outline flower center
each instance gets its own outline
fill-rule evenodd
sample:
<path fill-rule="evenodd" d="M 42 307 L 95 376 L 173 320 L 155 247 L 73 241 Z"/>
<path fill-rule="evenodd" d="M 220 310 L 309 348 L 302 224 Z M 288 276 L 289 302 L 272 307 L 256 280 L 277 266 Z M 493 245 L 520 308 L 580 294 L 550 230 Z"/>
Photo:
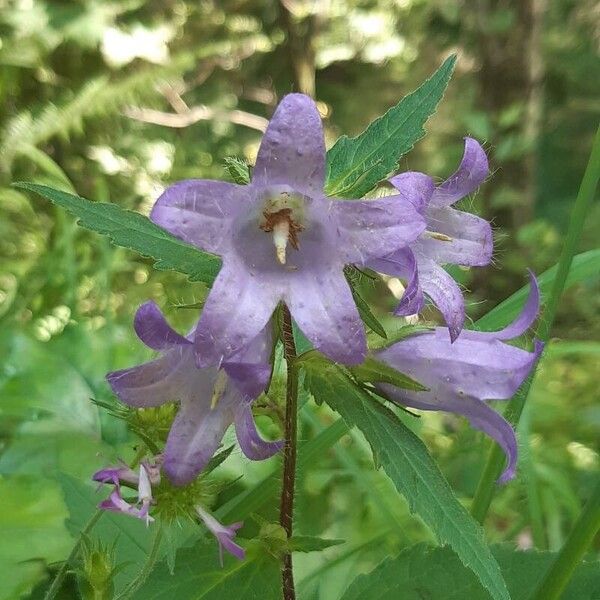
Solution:
<path fill-rule="evenodd" d="M 273 234 L 273 241 L 278 262 L 282 265 L 286 265 L 286 250 L 289 243 L 295 250 L 299 249 L 298 234 L 305 229 L 304 206 L 304 197 L 286 187 L 286 189 L 273 190 L 265 195 L 262 210 L 262 216 L 259 223 L 259 228 L 265 232 Z"/>

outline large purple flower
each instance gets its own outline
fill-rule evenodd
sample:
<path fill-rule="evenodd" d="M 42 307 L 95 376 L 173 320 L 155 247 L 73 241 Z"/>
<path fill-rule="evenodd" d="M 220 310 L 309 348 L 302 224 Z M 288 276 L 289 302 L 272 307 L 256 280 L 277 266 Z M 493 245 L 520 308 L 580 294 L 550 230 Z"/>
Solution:
<path fill-rule="evenodd" d="M 323 189 L 325 177 L 325 148 L 321 121 L 314 102 L 303 94 L 289 94 L 279 104 L 262 141 L 250 185 L 241 186 L 219 181 L 197 180 L 182 181 L 170 187 L 158 200 L 151 213 L 152 220 L 176 236 L 204 250 L 222 256 L 223 266 L 208 297 L 196 331 L 195 342 L 199 366 L 217 364 L 242 348 L 264 328 L 279 300 L 286 303 L 299 327 L 314 346 L 334 360 L 349 364 L 360 363 L 366 354 L 365 332 L 343 273 L 345 263 L 363 265 L 370 259 L 385 256 L 413 241 L 425 228 L 424 219 L 414 207 L 423 202 L 420 187 L 403 186 L 403 197 L 393 196 L 375 200 L 341 200 L 325 198 Z"/>
<path fill-rule="evenodd" d="M 543 345 L 541 341 L 535 340 L 534 353 L 503 343 L 524 333 L 534 321 L 539 309 L 539 291 L 536 279 L 531 274 L 531 291 L 527 302 L 521 314 L 511 325 L 498 332 L 481 332 L 465 330 L 453 344 L 449 342 L 446 328 L 437 328 L 433 331 L 407 338 L 379 352 L 378 358 L 423 383 L 430 390 L 417 392 L 399 389 L 387 384 L 379 384 L 387 397 L 401 405 L 419 409 L 452 412 L 466 417 L 474 428 L 481 430 L 496 440 L 507 456 L 507 466 L 499 481 L 504 482 L 514 477 L 517 457 L 517 444 L 514 432 L 510 424 L 487 404 L 488 400 L 508 399 L 512 397 L 529 373 L 540 355 Z"/>
<path fill-rule="evenodd" d="M 420 312 L 424 305 L 423 293 L 428 296 L 438 308 L 446 321 L 452 342 L 458 337 L 464 324 L 465 317 L 464 300 L 460 288 L 451 276 L 442 268 L 443 263 L 467 266 L 485 266 L 491 261 L 493 246 L 491 227 L 487 221 L 472 214 L 455 209 L 450 206 L 475 191 L 484 181 L 490 172 L 485 152 L 478 142 L 470 138 L 465 138 L 465 150 L 459 169 L 444 182 L 435 188 L 432 180 L 420 173 L 408 172 L 395 176 L 390 180 L 402 196 L 415 197 L 410 192 L 417 184 L 430 189 L 424 204 L 414 206 L 425 216 L 426 230 L 409 246 L 398 250 L 386 257 L 370 261 L 368 266 L 380 272 L 407 279 L 407 288 L 394 314 L 404 316 Z"/>
<path fill-rule="evenodd" d="M 149 347 L 162 353 L 159 358 L 132 368 L 107 374 L 107 380 L 120 400 L 133 407 L 153 407 L 174 401 L 180 402 L 180 407 L 169 434 L 164 453 L 164 470 L 174 484 L 181 485 L 188 483 L 204 468 L 219 446 L 226 429 L 234 422 L 241 450 L 251 459 L 258 460 L 268 458 L 282 448 L 282 442 L 266 442 L 258 434 L 251 410 L 251 403 L 267 386 L 271 374 L 269 361 L 272 345 L 270 330 L 266 326 L 245 348 L 229 358 L 221 367 L 200 368 L 196 366 L 192 332 L 188 337 L 181 336 L 169 326 L 155 303 L 149 302 L 141 306 L 136 313 L 134 325 L 138 337 Z"/>

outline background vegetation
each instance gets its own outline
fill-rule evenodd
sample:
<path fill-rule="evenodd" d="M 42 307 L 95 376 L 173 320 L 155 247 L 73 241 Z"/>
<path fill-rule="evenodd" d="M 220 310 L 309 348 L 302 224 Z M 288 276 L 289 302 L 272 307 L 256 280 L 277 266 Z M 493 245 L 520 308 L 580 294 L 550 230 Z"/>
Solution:
<path fill-rule="evenodd" d="M 450 52 L 459 52 L 458 68 L 437 114 L 428 122 L 428 134 L 400 165 L 445 178 L 459 162 L 464 134 L 486 142 L 495 175 L 467 205 L 494 222 L 496 263 L 489 268 L 455 273 L 469 290 L 469 317 L 477 319 L 523 284 L 526 266 L 540 273 L 555 263 L 600 113 L 600 13 L 594 0 L 352 0 L 210 1 L 0 0 L 0 499 L 0 600 L 40 595 L 57 562 L 65 559 L 73 544 L 73 485 L 84 491 L 92 471 L 120 457 L 130 458 L 136 441 L 123 422 L 89 400 L 113 403 L 103 374 L 149 357 L 132 332 L 131 319 L 140 302 L 154 297 L 177 327 L 185 328 L 198 313 L 185 305 L 202 302 L 206 289 L 174 273 L 154 272 L 147 261 L 77 227 L 71 218 L 44 201 L 10 187 L 15 180 L 38 181 L 146 213 L 166 184 L 187 177 L 227 178 L 225 158 L 235 156 L 253 162 L 265 123 L 281 95 L 296 89 L 314 95 L 324 119 L 328 141 L 357 132 L 422 82 Z M 565 294 L 549 348 L 518 431 L 522 450 L 519 479 L 499 491 L 485 525 L 490 540 L 558 550 L 600 470 L 600 405 L 598 401 L 600 269 Z M 335 600 L 357 573 L 368 570 L 387 556 L 430 535 L 401 502 L 383 472 L 373 470 L 368 445 L 354 432 L 301 468 L 296 529 L 301 533 L 347 540 L 321 555 L 302 555 L 297 559 L 299 588 L 305 598 Z M 469 503 L 481 472 L 487 444 L 460 419 L 430 413 L 414 423 L 459 496 Z M 236 452 L 216 472 L 224 482 L 243 475 L 214 499 L 218 507 L 275 469 L 278 459 L 255 465 Z M 334 420 L 331 412 L 308 403 L 301 412 L 301 438 L 308 444 Z M 596 203 L 587 221 L 579 251 L 597 247 L 600 208 Z M 384 286 L 364 289 L 383 315 L 393 299 Z M 268 497 L 255 510 L 267 517 L 276 515 L 277 502 Z M 277 436 L 277 418 L 263 418 L 264 429 Z M 243 532 L 252 536 L 252 521 Z M 270 403 L 282 402 L 275 392 Z"/>

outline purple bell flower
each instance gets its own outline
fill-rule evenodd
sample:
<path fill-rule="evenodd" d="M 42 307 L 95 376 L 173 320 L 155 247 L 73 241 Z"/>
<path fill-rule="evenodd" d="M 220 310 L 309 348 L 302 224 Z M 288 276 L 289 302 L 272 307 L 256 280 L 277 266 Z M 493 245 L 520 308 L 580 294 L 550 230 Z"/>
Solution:
<path fill-rule="evenodd" d="M 442 313 L 449 330 L 451 340 L 455 341 L 464 326 L 465 312 L 463 296 L 458 284 L 440 265 L 451 264 L 467 266 L 485 266 L 492 260 L 493 240 L 490 224 L 485 220 L 475 215 L 454 209 L 450 206 L 475 191 L 485 180 L 489 173 L 488 161 L 484 150 L 476 140 L 466 137 L 463 157 L 458 170 L 439 186 L 435 187 L 432 179 L 420 173 L 408 172 L 392 177 L 390 181 L 401 195 L 410 199 L 414 197 L 413 190 L 419 185 L 430 190 L 422 195 L 427 201 L 414 207 L 423 214 L 426 221 L 426 228 L 413 243 L 383 258 L 370 261 L 368 266 L 376 271 L 407 279 L 406 291 L 394 313 L 400 317 L 420 312 L 424 306 L 424 294 L 428 296 Z"/>
<path fill-rule="evenodd" d="M 269 327 L 263 328 L 247 347 L 229 358 L 221 367 L 200 368 L 196 366 L 192 331 L 188 337 L 181 336 L 170 327 L 154 302 L 147 302 L 138 309 L 134 322 L 137 335 L 147 346 L 162 353 L 157 359 L 131 368 L 109 373 L 107 379 L 113 390 L 122 402 L 136 408 L 153 407 L 178 400 L 180 407 L 169 434 L 164 452 L 164 471 L 175 485 L 183 485 L 191 481 L 206 465 L 217 450 L 228 427 L 234 422 L 239 443 L 244 455 L 253 460 L 260 460 L 270 457 L 283 447 L 283 441 L 269 442 L 262 439 L 257 431 L 250 405 L 268 385 L 271 367 L 269 361 L 272 345 L 272 341 Z"/>
<path fill-rule="evenodd" d="M 195 333 L 198 366 L 218 365 L 249 344 L 267 324 L 278 302 L 285 301 L 299 327 L 316 348 L 334 360 L 348 364 L 361 363 L 366 355 L 366 339 L 364 329 L 343 272 L 344 264 L 364 265 L 371 259 L 385 256 L 414 241 L 425 228 L 424 220 L 415 207 L 423 203 L 422 188 L 407 182 L 402 195 L 370 200 L 342 200 L 326 198 L 324 192 L 326 157 L 321 120 L 314 101 L 302 94 L 289 94 L 283 98 L 271 120 L 261 143 L 251 183 L 246 186 L 211 180 L 188 180 L 177 183 L 166 190 L 156 203 L 150 215 L 152 220 L 176 236 L 204 250 L 222 256 L 223 265 L 208 297 Z"/>
<path fill-rule="evenodd" d="M 530 272 L 531 286 L 530 295 L 520 316 L 506 328 L 496 332 L 484 332 L 465 330 L 454 343 L 449 343 L 446 328 L 437 328 L 433 331 L 415 335 L 405 339 L 377 353 L 378 358 L 416 379 L 430 389 L 426 391 L 411 391 L 397 388 L 387 384 L 377 384 L 389 399 L 400 405 L 417 409 L 449 412 L 465 416 L 474 428 L 478 429 L 495 439 L 505 452 L 507 459 L 507 465 L 498 482 L 504 483 L 514 477 L 517 459 L 517 443 L 514 430 L 508 422 L 486 403 L 490 400 L 502 400 L 511 398 L 531 371 L 541 354 L 543 343 L 536 339 L 533 352 L 529 352 L 503 342 L 521 335 L 531 326 L 539 311 L 539 289 L 535 277 Z"/>

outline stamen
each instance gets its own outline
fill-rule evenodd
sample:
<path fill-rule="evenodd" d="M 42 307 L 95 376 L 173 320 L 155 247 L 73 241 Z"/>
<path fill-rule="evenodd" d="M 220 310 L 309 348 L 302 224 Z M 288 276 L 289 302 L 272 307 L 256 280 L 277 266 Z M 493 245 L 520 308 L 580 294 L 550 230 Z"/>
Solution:
<path fill-rule="evenodd" d="M 281 265 L 286 265 L 286 250 L 290 233 L 290 222 L 286 219 L 278 222 L 273 226 L 273 240 L 275 245 L 277 258 Z"/>
<path fill-rule="evenodd" d="M 217 374 L 211 400 L 211 410 L 215 409 L 219 401 L 223 396 L 225 392 L 227 383 L 227 376 L 224 370 L 220 369 Z"/>
<path fill-rule="evenodd" d="M 424 233 L 431 237 L 431 238 L 446 242 L 452 242 L 453 238 L 441 233 L 433 231 L 425 230 L 425 232 Z"/>

